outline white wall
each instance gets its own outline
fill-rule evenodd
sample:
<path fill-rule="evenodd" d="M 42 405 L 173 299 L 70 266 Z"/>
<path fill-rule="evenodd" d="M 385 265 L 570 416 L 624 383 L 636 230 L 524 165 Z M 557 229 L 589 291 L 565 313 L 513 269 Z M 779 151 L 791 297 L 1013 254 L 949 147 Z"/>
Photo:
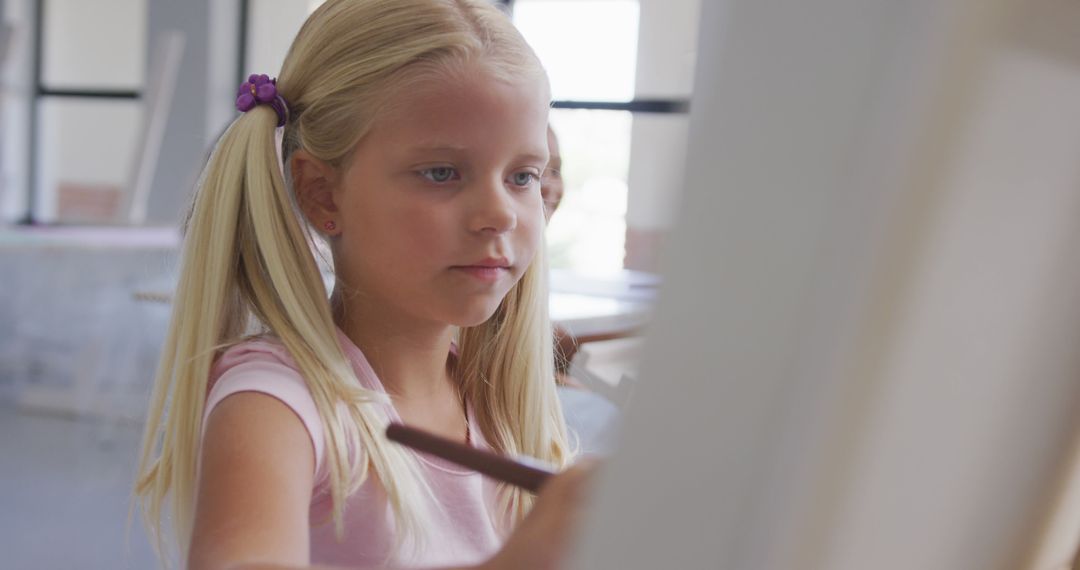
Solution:
<path fill-rule="evenodd" d="M 630 228 L 649 230 L 666 229 L 673 219 L 685 164 L 688 115 L 637 114 L 634 118 L 631 153 L 627 223 Z M 700 0 L 640 0 L 640 16 L 635 94 L 637 99 L 653 99 L 662 98 L 687 99 L 692 91 Z"/>
<path fill-rule="evenodd" d="M 685 114 L 658 114 L 636 113 L 633 121 L 626 221 L 626 266 L 635 269 L 656 270 L 661 265 L 660 246 L 675 216 L 683 181 L 683 172 L 686 160 L 689 116 Z M 641 20 L 639 35 L 636 86 L 636 99 L 689 99 L 692 90 L 700 0 L 640 0 Z"/>
<path fill-rule="evenodd" d="M 274 77 L 278 75 L 288 49 L 311 9 L 307 0 L 252 0 L 250 5 L 248 67 L 248 73 L 261 73 Z"/>

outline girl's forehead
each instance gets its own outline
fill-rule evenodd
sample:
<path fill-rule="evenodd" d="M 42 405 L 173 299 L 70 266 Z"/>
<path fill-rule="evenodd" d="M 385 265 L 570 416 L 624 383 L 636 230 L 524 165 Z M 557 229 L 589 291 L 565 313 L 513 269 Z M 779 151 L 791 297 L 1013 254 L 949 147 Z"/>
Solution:
<path fill-rule="evenodd" d="M 509 80 L 480 68 L 470 73 L 436 74 L 428 78 L 409 82 L 390 97 L 389 103 L 376 118 L 369 136 L 419 149 L 433 147 L 470 147 L 485 146 L 492 143 L 541 146 L 546 150 L 549 103 L 546 86 L 541 78 L 524 77 L 519 80 Z"/>
<path fill-rule="evenodd" d="M 469 115 L 482 113 L 492 107 L 504 108 L 511 105 L 520 112 L 547 113 L 550 104 L 546 81 L 534 74 L 521 74 L 509 77 L 504 74 L 497 74 L 482 64 L 474 64 L 441 72 L 427 73 L 402 82 L 390 94 L 387 117 L 391 119 L 426 114 L 436 114 L 451 110 Z"/>

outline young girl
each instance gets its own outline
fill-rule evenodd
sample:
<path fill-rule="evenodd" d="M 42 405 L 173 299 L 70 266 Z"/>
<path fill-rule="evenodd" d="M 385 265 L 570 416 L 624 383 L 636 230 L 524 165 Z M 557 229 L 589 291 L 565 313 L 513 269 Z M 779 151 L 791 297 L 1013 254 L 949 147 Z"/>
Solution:
<path fill-rule="evenodd" d="M 194 199 L 170 329 L 150 407 L 136 492 L 162 553 L 164 510 L 189 568 L 304 567 L 311 563 L 370 568 L 413 567 L 548 568 L 558 566 L 580 514 L 577 507 L 589 469 L 578 466 L 553 479 L 538 497 L 386 441 L 386 424 L 401 421 L 474 446 L 506 454 L 525 454 L 564 468 L 573 459 L 553 380 L 552 334 L 548 316 L 540 177 L 546 165 L 549 94 L 545 73 L 507 17 L 485 0 L 329 0 L 309 17 L 292 45 L 277 81 L 255 75 L 242 87 L 236 104 L 243 111 L 218 143 Z M 335 273 L 335 290 L 328 296 L 312 250 L 314 237 L 327 241 Z"/>

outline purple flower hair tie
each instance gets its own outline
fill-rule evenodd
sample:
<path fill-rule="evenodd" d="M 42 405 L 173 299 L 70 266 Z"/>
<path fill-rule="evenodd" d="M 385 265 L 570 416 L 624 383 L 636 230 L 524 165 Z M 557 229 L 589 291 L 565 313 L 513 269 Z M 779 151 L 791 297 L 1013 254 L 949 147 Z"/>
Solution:
<path fill-rule="evenodd" d="M 285 99 L 278 94 L 276 86 L 276 78 L 272 79 L 264 74 L 252 74 L 239 88 L 236 101 L 236 108 L 242 112 L 247 112 L 261 104 L 271 105 L 278 117 L 277 127 L 285 126 L 288 116 L 288 107 Z"/>

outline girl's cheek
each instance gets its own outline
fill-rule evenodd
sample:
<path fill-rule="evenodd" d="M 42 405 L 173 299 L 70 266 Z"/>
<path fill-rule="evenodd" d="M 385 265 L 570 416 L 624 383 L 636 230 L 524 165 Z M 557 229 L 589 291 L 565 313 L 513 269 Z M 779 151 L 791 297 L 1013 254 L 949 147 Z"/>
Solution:
<path fill-rule="evenodd" d="M 539 248 L 543 235 L 543 215 L 542 210 L 538 217 L 528 219 L 524 226 L 524 244 L 531 258 Z"/>
<path fill-rule="evenodd" d="M 517 229 L 531 241 L 536 232 L 537 222 L 537 213 L 531 203 L 521 205 L 518 210 L 517 215 L 518 224 Z M 542 207 L 539 215 L 542 220 Z"/>

